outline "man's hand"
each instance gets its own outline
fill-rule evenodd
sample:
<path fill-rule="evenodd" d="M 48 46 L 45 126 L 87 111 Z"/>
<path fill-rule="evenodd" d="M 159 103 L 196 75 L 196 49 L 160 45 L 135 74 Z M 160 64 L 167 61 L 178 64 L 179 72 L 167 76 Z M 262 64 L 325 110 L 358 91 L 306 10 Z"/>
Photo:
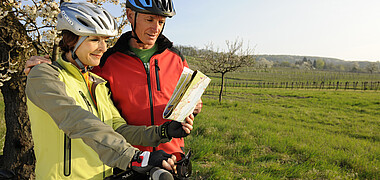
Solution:
<path fill-rule="evenodd" d="M 195 115 L 191 114 L 187 117 L 186 116 L 185 122 L 180 123 L 182 124 L 182 128 L 187 134 L 191 134 L 190 133 L 193 128 L 194 118 L 194 116 Z"/>
<path fill-rule="evenodd" d="M 49 63 L 50 65 L 51 61 L 49 55 L 44 55 L 46 56 L 33 56 L 28 60 L 27 60 L 25 64 L 24 71 L 25 75 L 28 75 L 32 67 L 34 67 L 36 65 L 43 63 Z"/>
<path fill-rule="evenodd" d="M 131 161 L 132 169 L 140 173 L 144 173 L 148 171 L 154 167 L 158 167 L 166 169 L 175 171 L 176 169 L 176 164 L 175 166 L 176 160 L 176 156 L 168 154 L 162 150 L 158 150 L 160 151 L 155 151 L 151 152 L 147 151 L 141 152 L 143 151 L 137 151 Z"/>
<path fill-rule="evenodd" d="M 193 128 L 193 124 L 194 118 L 193 114 L 190 114 L 187 118 L 186 116 L 185 122 L 179 123 L 181 122 L 173 121 L 165 122 L 161 127 L 161 132 L 160 136 L 163 138 L 170 138 L 168 139 L 175 138 L 180 138 L 188 136 Z"/>
<path fill-rule="evenodd" d="M 203 105 L 203 103 L 201 99 L 199 99 L 198 103 L 197 103 L 193 112 L 193 113 L 195 116 L 200 113 Z"/>

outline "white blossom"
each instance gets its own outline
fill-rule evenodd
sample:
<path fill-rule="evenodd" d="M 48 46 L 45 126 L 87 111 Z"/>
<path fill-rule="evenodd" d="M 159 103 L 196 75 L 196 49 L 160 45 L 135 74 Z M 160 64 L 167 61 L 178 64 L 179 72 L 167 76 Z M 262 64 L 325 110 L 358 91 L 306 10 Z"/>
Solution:
<path fill-rule="evenodd" d="M 60 1 L 56 0 L 0 0 L 4 5 L 12 9 L 8 12 L 1 8 L 0 9 L 0 19 L 1 19 L 8 15 L 9 12 L 16 14 L 15 15 L 19 21 L 24 26 L 27 31 L 28 36 L 32 39 L 30 42 L 15 42 L 14 45 L 26 49 L 28 54 L 34 52 L 32 51 L 37 51 L 41 53 L 41 51 L 50 51 L 45 53 L 50 53 L 52 48 L 54 43 L 58 44 L 60 37 L 58 37 L 58 33 L 55 27 L 57 22 L 57 15 L 60 13 L 59 4 Z M 6 75 L 0 74 L 0 80 L 9 80 L 10 74 L 18 72 L 14 69 L 16 69 L 18 65 L 17 62 L 12 64 L 11 60 L 8 60 L 6 68 L 0 65 L 0 70 L 6 71 Z M 125 1 L 115 0 L 94 0 L 93 2 L 97 4 L 101 4 L 105 2 L 112 3 L 116 5 L 119 4 L 124 10 L 126 6 Z M 120 27 L 124 27 L 125 23 L 126 22 L 122 20 L 126 18 L 124 14 L 119 17 L 115 17 Z M 33 46 L 32 43 L 37 43 L 40 49 L 30 48 Z M 122 32 L 122 28 L 119 29 L 119 34 L 123 33 Z M 72 0 L 68 0 L 69 2 Z"/>
<path fill-rule="evenodd" d="M 2 79 L 3 82 L 8 81 L 11 79 L 11 76 L 9 76 L 4 79 Z"/>
<path fill-rule="evenodd" d="M 18 64 L 17 60 L 16 62 L 13 63 L 9 62 L 10 67 L 11 66 L 14 66 Z"/>
<path fill-rule="evenodd" d="M 7 72 L 10 73 L 14 73 L 19 72 L 15 69 L 8 69 Z"/>

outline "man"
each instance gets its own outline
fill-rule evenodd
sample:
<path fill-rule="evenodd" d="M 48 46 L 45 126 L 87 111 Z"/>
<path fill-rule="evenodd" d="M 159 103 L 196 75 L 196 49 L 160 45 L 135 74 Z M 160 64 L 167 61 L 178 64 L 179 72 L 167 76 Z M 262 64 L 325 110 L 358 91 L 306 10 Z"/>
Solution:
<path fill-rule="evenodd" d="M 148 3 L 144 0 L 126 0 L 127 9 L 126 12 L 129 23 L 131 21 L 132 31 L 124 33 L 113 47 L 108 50 L 102 58 L 100 65 L 94 68 L 93 72 L 99 75 L 108 81 L 113 97 L 114 103 L 128 124 L 133 125 L 147 126 L 154 125 L 163 125 L 162 136 L 167 136 L 166 130 L 167 126 L 171 126 L 170 129 L 176 128 L 183 128 L 181 124 L 177 123 L 171 123 L 170 125 L 168 120 L 163 119 L 162 114 L 165 107 L 173 92 L 177 82 L 184 67 L 188 67 L 187 62 L 177 49 L 174 48 L 172 44 L 162 33 L 167 17 L 171 17 L 175 15 L 175 11 L 171 0 L 153 0 Z M 184 151 L 184 139 L 175 137 L 183 137 L 184 134 L 173 135 L 171 142 L 161 144 L 157 147 L 134 146 L 143 151 L 151 151 L 163 150 L 169 154 Z M 32 66 L 43 62 L 49 62 L 39 57 L 33 57 L 27 63 L 24 72 L 27 74 Z M 195 109 L 194 114 L 200 113 L 202 105 L 201 99 Z"/>

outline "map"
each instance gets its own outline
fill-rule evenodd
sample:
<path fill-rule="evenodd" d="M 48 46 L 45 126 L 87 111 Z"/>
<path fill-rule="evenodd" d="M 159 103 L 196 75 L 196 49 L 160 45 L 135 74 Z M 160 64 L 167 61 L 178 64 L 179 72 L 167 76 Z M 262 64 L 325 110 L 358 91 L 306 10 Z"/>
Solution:
<path fill-rule="evenodd" d="M 174 120 L 179 122 L 183 122 L 187 116 L 189 116 L 194 110 L 197 103 L 207 87 L 211 80 L 211 79 L 198 70 L 194 71 L 186 67 L 185 67 L 178 81 L 175 89 L 172 96 L 169 101 L 164 111 L 163 116 L 166 119 Z"/>

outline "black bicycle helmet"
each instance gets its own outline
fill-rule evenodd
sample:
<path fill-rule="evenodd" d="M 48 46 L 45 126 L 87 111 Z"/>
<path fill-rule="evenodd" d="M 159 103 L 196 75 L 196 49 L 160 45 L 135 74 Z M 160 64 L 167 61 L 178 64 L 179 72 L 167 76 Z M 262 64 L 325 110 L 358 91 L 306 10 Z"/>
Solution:
<path fill-rule="evenodd" d="M 171 17 L 175 15 L 176 14 L 172 0 L 126 0 L 126 6 L 136 12 L 148 14 L 152 14 L 159 15 L 167 17 Z"/>

